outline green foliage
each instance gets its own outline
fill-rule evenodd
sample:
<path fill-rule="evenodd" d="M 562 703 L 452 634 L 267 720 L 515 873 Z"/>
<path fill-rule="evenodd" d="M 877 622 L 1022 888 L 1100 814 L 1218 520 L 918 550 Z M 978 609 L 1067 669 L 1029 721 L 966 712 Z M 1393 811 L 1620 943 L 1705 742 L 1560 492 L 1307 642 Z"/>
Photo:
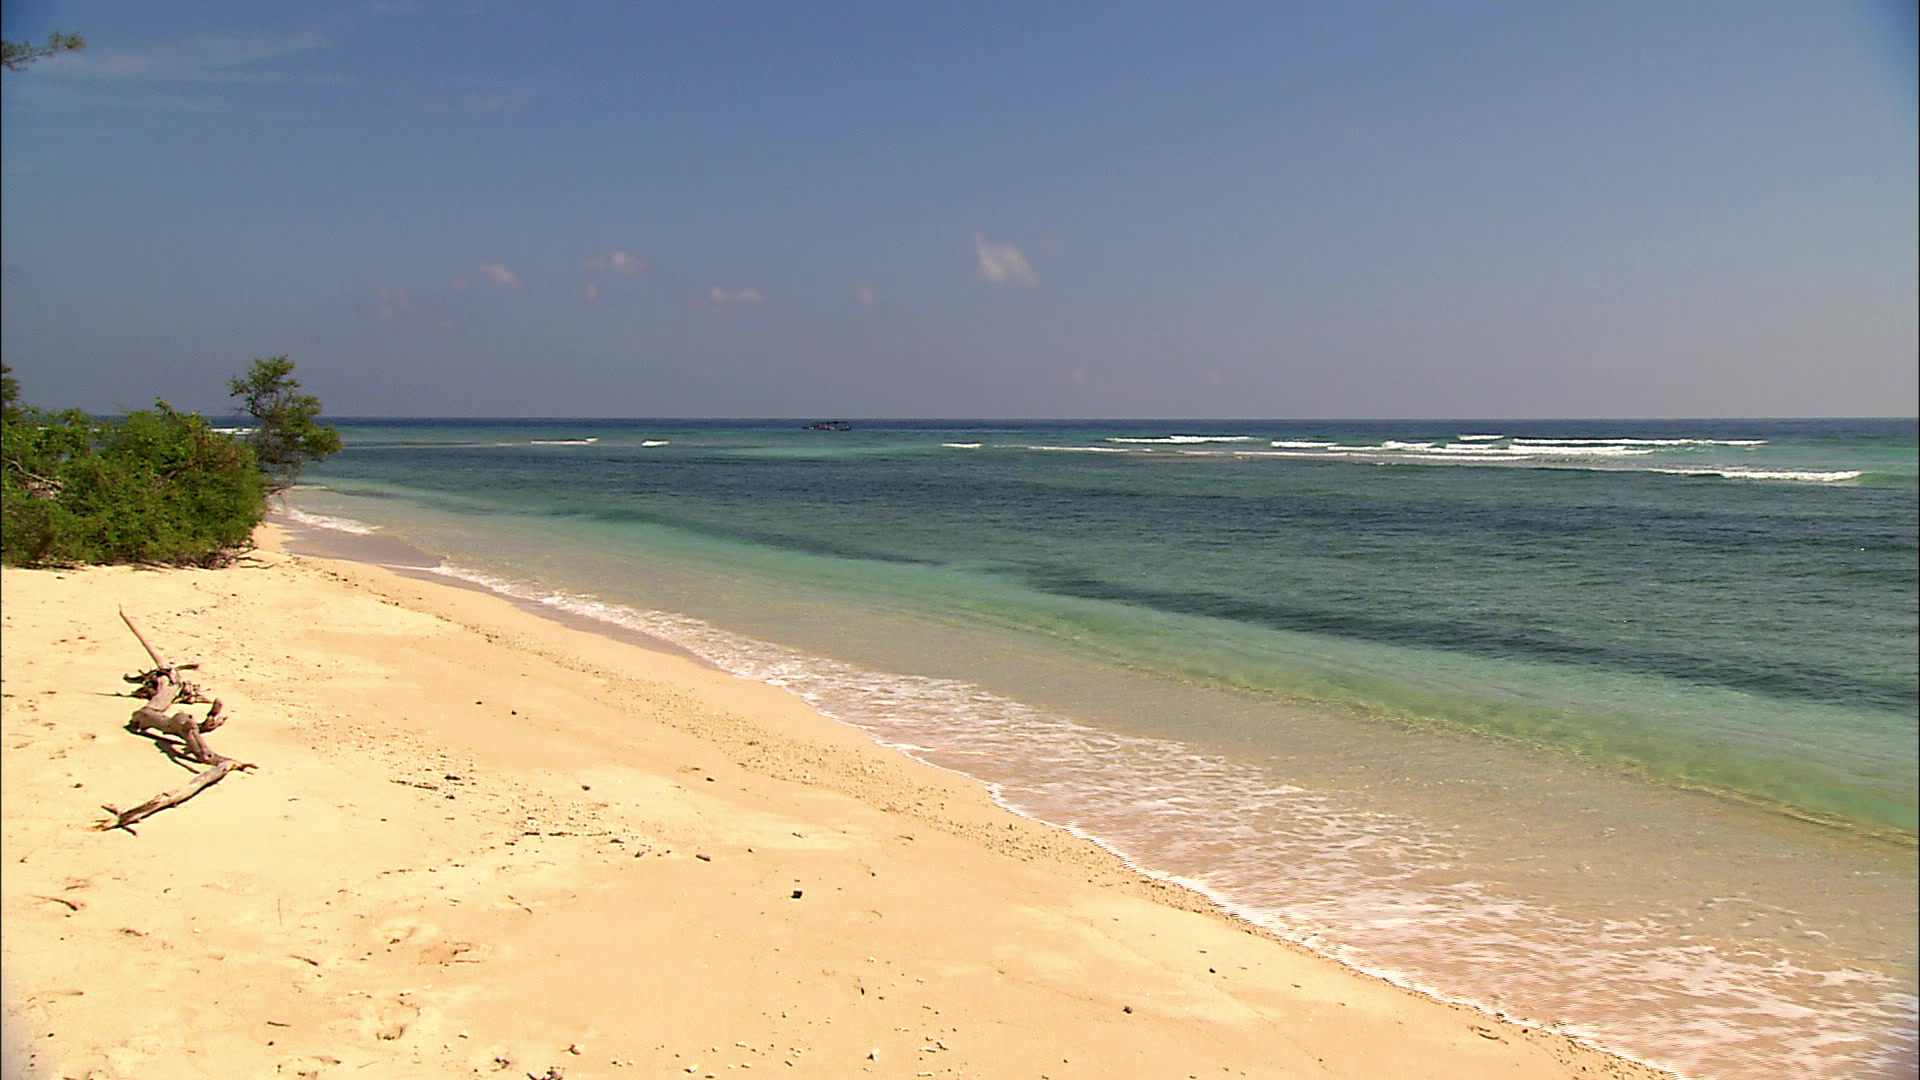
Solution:
<path fill-rule="evenodd" d="M 254 428 L 246 438 L 269 481 L 271 492 L 279 493 L 292 485 L 307 462 L 322 460 L 341 450 L 343 443 L 337 429 L 314 422 L 322 410 L 318 398 L 297 393 L 301 383 L 291 376 L 295 365 L 283 356 L 254 360 L 246 376 L 230 379 L 230 395 L 242 399 L 242 408 L 254 418 Z"/>
<path fill-rule="evenodd" d="M 48 44 L 44 46 L 34 46 L 26 42 L 0 41 L 0 60 L 6 71 L 17 71 L 38 60 L 66 51 L 77 51 L 85 48 L 86 42 L 79 34 L 55 32 L 49 36 Z"/>
<path fill-rule="evenodd" d="M 200 415 L 176 412 L 166 401 L 118 420 L 98 420 L 76 410 L 50 415 L 20 404 L 18 382 L 0 365 L 0 390 L 4 391 L 4 446 L 0 464 L 4 501 L 0 529 L 0 555 L 7 564 L 35 566 L 125 562 L 219 565 L 250 545 L 252 532 L 264 517 L 269 493 L 289 487 L 306 461 L 324 458 L 341 449 L 339 432 L 314 422 L 321 408 L 317 398 L 300 394 L 285 356 L 255 362 L 247 377 L 233 379 L 229 387 L 255 419 L 256 429 L 243 441 L 211 428 Z"/>
<path fill-rule="evenodd" d="M 28 409 L 11 410 L 4 424 L 0 553 L 9 566 L 131 562 L 216 566 L 249 545 L 252 531 L 265 515 L 267 485 L 246 445 L 211 428 L 199 415 L 179 413 L 162 399 L 153 410 L 136 412 L 118 421 L 96 420 L 77 410 L 51 416 Z"/>
<path fill-rule="evenodd" d="M 0 419 L 10 422 L 20 417 L 22 409 L 19 403 L 19 383 L 12 375 L 10 367 L 0 362 L 0 403 L 4 404 L 0 412 Z"/>

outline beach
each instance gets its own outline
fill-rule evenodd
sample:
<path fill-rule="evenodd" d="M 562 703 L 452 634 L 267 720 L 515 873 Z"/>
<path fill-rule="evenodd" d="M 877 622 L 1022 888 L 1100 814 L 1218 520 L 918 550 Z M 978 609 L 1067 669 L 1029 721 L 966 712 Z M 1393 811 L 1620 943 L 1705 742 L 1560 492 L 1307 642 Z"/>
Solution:
<path fill-rule="evenodd" d="M 4 976 L 9 1078 L 261 1076 L 717 1077 L 761 1069 L 794 1076 L 1654 1077 L 1667 1074 L 1354 972 L 1214 910 L 1201 896 L 1139 874 L 1094 844 L 998 808 L 980 784 L 880 747 L 786 693 L 657 647 L 542 617 L 497 595 L 404 576 L 379 566 L 290 555 L 269 526 L 257 552 L 226 570 L 4 571 Z M 149 663 L 115 611 L 123 608 L 157 649 L 225 701 L 229 722 L 208 738 L 218 751 L 257 765 L 125 831 L 93 831 L 107 804 L 123 808 L 182 782 L 182 769 L 122 726 L 133 705 L 121 677 Z"/>
<path fill-rule="evenodd" d="M 1903 421 L 871 421 L 827 436 L 781 420 L 392 419 L 343 421 L 349 448 L 289 494 L 284 518 L 292 551 L 379 563 L 503 596 L 576 625 L 661 640 L 737 676 L 781 687 L 883 746 L 980 782 L 998 805 L 1093 841 L 1142 872 L 1196 891 L 1240 918 L 1356 970 L 1696 1078 L 1905 1076 L 1913 1073 L 1913 424 Z"/>

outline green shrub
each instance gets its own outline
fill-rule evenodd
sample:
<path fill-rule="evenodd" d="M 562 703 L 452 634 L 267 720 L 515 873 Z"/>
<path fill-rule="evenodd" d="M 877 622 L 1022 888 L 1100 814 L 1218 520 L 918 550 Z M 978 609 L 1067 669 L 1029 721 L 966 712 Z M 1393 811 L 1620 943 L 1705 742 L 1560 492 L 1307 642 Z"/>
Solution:
<path fill-rule="evenodd" d="M 51 416 L 24 409 L 6 417 L 4 429 L 4 517 L 0 524 L 0 553 L 7 564 L 35 566 L 133 562 L 207 566 L 221 564 L 249 545 L 252 531 L 265 515 L 267 483 L 247 445 L 212 429 L 200 415 L 178 413 L 163 399 L 150 411 L 135 412 L 120 420 L 96 420 L 76 410 Z"/>

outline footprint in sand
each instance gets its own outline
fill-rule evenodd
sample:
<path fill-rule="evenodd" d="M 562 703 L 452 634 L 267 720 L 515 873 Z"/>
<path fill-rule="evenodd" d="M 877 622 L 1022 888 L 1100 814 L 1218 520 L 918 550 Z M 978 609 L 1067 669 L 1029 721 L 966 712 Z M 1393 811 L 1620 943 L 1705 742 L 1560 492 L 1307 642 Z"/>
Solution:
<path fill-rule="evenodd" d="M 417 946 L 424 946 L 441 936 L 439 928 L 431 923 L 405 918 L 397 918 L 384 921 L 375 928 L 375 932 L 387 946 L 396 946 L 410 943 Z"/>
<path fill-rule="evenodd" d="M 372 1001 L 361 1012 L 358 1026 L 363 1033 L 377 1040 L 390 1041 L 401 1038 L 421 1012 L 419 1007 L 397 999 L 386 1001 Z"/>
<path fill-rule="evenodd" d="M 320 1080 L 330 1069 L 341 1064 L 340 1059 L 325 1055 L 315 1055 L 283 1062 L 277 1066 L 279 1074 L 294 1077 L 300 1080 Z"/>
<path fill-rule="evenodd" d="M 491 958 L 494 949 L 490 946 L 473 942 L 448 940 L 434 943 L 422 949 L 418 958 L 420 963 L 444 965 L 459 963 L 479 963 Z"/>

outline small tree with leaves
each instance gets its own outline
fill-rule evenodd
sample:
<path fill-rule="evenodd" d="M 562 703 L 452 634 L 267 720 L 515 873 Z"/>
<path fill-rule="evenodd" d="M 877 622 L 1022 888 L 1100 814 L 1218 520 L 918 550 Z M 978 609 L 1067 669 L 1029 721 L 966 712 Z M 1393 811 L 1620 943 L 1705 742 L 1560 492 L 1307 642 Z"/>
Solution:
<path fill-rule="evenodd" d="M 24 416 L 24 410 L 19 401 L 20 386 L 7 365 L 0 363 L 0 411 L 0 419 L 11 422 Z"/>
<path fill-rule="evenodd" d="M 0 40 L 0 60 L 6 71 L 18 71 L 35 61 L 49 57 L 61 52 L 77 51 L 85 48 L 86 42 L 79 34 L 56 32 L 50 35 L 47 46 L 35 46 L 30 43 Z"/>
<path fill-rule="evenodd" d="M 260 469 L 267 475 L 272 493 L 279 493 L 292 486 L 307 462 L 322 460 L 341 450 L 343 443 L 337 429 L 316 423 L 322 405 L 316 397 L 298 393 L 301 383 L 291 376 L 295 365 L 283 356 L 254 360 L 246 376 L 230 379 L 230 395 L 241 399 L 242 409 L 254 418 L 254 427 L 245 439 L 256 455 Z"/>

